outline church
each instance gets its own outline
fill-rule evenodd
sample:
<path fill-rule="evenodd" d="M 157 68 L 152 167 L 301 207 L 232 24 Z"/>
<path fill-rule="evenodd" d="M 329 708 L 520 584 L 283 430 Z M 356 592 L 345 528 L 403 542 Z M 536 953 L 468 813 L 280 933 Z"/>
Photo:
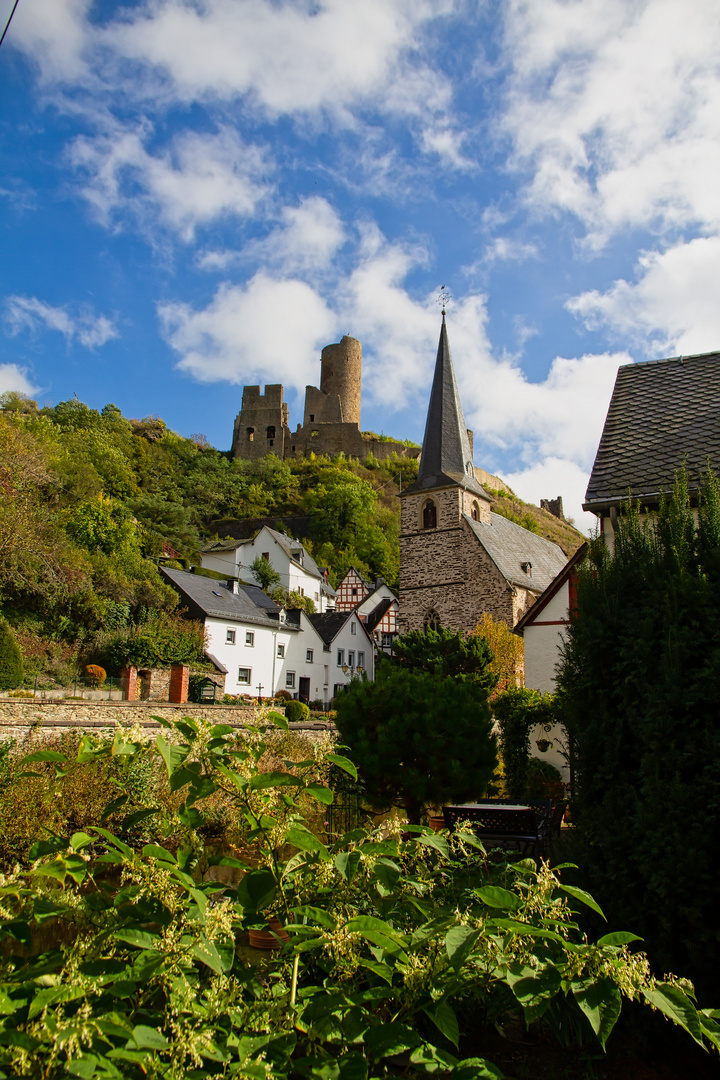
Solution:
<path fill-rule="evenodd" d="M 443 626 L 466 633 L 474 631 L 484 611 L 512 628 L 565 566 L 567 558 L 559 546 L 492 511 L 493 498 L 477 480 L 472 458 L 472 433 L 466 428 L 452 360 L 444 311 L 417 480 L 401 494 L 400 571 L 400 608 L 397 627 L 401 633 Z"/>

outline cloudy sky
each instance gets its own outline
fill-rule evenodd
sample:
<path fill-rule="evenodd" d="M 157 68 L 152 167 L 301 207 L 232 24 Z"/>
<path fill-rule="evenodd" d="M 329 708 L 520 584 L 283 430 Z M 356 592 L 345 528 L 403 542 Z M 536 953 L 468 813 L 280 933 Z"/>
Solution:
<path fill-rule="evenodd" d="M 421 440 L 439 328 L 438 289 L 446 284 L 454 299 L 448 311 L 450 338 L 468 424 L 475 429 L 475 464 L 502 475 L 529 501 L 563 494 L 567 513 L 583 521 L 580 507 L 618 364 L 720 348 L 720 21 L 714 0 L 238 0 L 21 0 L 0 53 L 0 237 L 0 389 L 19 389 L 52 404 L 75 394 L 97 408 L 112 400 L 129 416 L 160 415 L 181 434 L 204 433 L 218 448 L 228 449 L 243 383 L 284 382 L 293 426 L 301 420 L 303 386 L 318 381 L 320 348 L 348 332 L 364 344 L 363 429 Z M 1 31 L 14 0 L 0 0 Z"/>

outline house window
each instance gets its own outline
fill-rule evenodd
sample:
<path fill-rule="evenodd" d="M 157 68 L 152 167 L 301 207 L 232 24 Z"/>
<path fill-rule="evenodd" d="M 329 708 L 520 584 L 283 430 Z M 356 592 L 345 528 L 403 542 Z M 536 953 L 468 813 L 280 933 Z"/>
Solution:
<path fill-rule="evenodd" d="M 348 665 L 353 668 L 355 664 L 355 653 L 352 649 L 348 653 Z"/>
<path fill-rule="evenodd" d="M 226 633 L 226 643 L 233 645 L 236 643 L 236 630 L 227 628 Z"/>
<path fill-rule="evenodd" d="M 277 648 L 277 655 L 280 659 L 285 657 L 285 643 L 278 643 Z"/>
<path fill-rule="evenodd" d="M 245 640 L 245 645 L 250 647 L 254 647 L 254 640 L 255 636 L 254 632 L 246 631 Z"/>
<path fill-rule="evenodd" d="M 314 418 L 314 414 L 310 414 L 309 417 L 309 419 L 311 423 L 314 422 L 315 416 Z"/>
<path fill-rule="evenodd" d="M 319 594 L 320 593 L 316 592 L 314 594 L 314 599 L 316 602 L 319 601 Z"/>
<path fill-rule="evenodd" d="M 357 626 L 357 624 L 353 621 L 351 624 L 351 634 L 354 635 L 356 634 Z"/>
<path fill-rule="evenodd" d="M 266 428 L 266 436 L 268 440 L 273 440 L 275 437 L 275 426 L 271 425 Z"/>
<path fill-rule="evenodd" d="M 329 666 L 324 664 L 324 686 L 327 687 L 329 683 Z"/>
<path fill-rule="evenodd" d="M 337 665 L 342 667 L 345 662 L 345 656 L 344 649 L 337 649 Z"/>
<path fill-rule="evenodd" d="M 478 521 L 480 520 L 480 514 L 479 505 L 477 501 L 473 501 L 471 515 L 473 520 Z"/>
<path fill-rule="evenodd" d="M 306 663 L 312 664 L 314 655 L 313 649 L 306 649 Z"/>
<path fill-rule="evenodd" d="M 423 507 L 423 528 L 426 529 L 437 528 L 437 509 L 433 499 L 427 499 Z"/>
<path fill-rule="evenodd" d="M 238 670 L 238 683 L 242 685 L 251 686 L 251 668 L 241 667 Z"/>
<path fill-rule="evenodd" d="M 389 633 L 382 633 L 382 645 L 383 649 L 391 648 L 393 643 L 393 635 Z"/>
<path fill-rule="evenodd" d="M 424 631 L 432 630 L 436 631 L 440 629 L 440 619 L 436 610 L 431 608 L 427 612 L 424 619 Z"/>
<path fill-rule="evenodd" d="M 357 656 L 357 668 L 365 668 L 365 660 L 364 651 L 358 651 Z"/>
<path fill-rule="evenodd" d="M 269 552 L 263 552 L 261 556 L 263 560 L 269 561 Z"/>
<path fill-rule="evenodd" d="M 351 593 L 353 597 L 357 595 L 357 587 L 352 587 Z"/>
<path fill-rule="evenodd" d="M 286 689 L 295 689 L 295 680 L 296 676 L 295 672 L 290 671 L 286 673 Z"/>

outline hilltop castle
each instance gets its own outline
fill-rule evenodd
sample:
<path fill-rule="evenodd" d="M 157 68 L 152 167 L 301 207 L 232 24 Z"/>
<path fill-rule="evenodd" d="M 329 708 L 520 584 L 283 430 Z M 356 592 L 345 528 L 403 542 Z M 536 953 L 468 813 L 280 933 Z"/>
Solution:
<path fill-rule="evenodd" d="M 342 452 L 349 457 L 364 459 L 372 454 L 380 460 L 395 454 L 410 457 L 419 457 L 420 450 L 392 440 L 384 439 L 360 431 L 362 348 L 360 341 L 346 335 L 339 343 L 327 345 L 321 352 L 320 387 L 306 386 L 303 423 L 292 433 L 289 424 L 289 406 L 283 399 L 284 392 L 282 384 L 267 384 L 262 395 L 259 386 L 243 387 L 242 408 L 235 421 L 232 448 L 233 457 L 254 460 L 274 452 L 280 459 L 307 456 L 312 452 L 334 456 Z"/>

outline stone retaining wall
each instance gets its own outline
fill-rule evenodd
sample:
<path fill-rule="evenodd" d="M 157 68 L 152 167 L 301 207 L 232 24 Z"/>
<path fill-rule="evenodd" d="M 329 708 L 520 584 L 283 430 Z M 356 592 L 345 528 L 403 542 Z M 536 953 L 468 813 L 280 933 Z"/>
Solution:
<path fill-rule="evenodd" d="M 32 731 L 37 734 L 51 736 L 74 730 L 101 731 L 113 731 L 117 726 L 130 727 L 137 724 L 150 733 L 158 732 L 162 727 L 153 717 L 158 716 L 168 720 L 176 720 L 186 716 L 196 719 L 206 719 L 217 724 L 228 724 L 241 728 L 257 719 L 258 713 L 255 708 L 231 707 L 224 705 L 199 705 L 187 703 L 181 705 L 153 702 L 114 702 L 62 701 L 0 698 L 0 741 L 11 738 L 21 741 Z M 336 731 L 331 721 L 308 721 L 289 724 L 290 729 L 310 735 Z"/>

